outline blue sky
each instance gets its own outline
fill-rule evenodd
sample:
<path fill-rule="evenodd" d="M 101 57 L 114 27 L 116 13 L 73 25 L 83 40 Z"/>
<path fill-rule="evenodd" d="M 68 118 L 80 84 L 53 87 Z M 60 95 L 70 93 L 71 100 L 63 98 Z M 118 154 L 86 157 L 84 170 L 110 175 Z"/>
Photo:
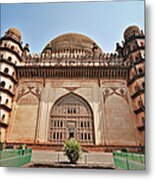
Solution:
<path fill-rule="evenodd" d="M 116 42 L 120 42 L 123 38 L 123 33 L 126 27 L 133 24 L 137 25 L 144 30 L 144 1 L 134 1 L 129 0 L 131 1 L 102 2 L 60 3 L 46 3 L 8 4 L 1 4 L 1 37 L 5 33 L 8 28 L 12 27 L 16 27 L 21 31 L 22 35 L 22 39 L 24 43 L 30 43 L 30 48 L 32 53 L 41 52 L 47 43 L 59 35 L 72 32 L 77 33 L 83 34 L 89 37 L 95 41 L 101 48 L 105 52 L 114 52 Z"/>

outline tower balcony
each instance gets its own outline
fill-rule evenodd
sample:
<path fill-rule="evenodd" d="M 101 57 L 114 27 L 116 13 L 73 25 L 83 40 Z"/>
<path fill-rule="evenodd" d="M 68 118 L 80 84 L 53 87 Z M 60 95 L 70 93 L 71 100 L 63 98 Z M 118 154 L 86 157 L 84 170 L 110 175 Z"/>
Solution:
<path fill-rule="evenodd" d="M 137 57 L 139 58 L 134 62 L 134 66 L 135 65 L 145 62 L 145 58 L 144 58 L 140 56 L 141 57 Z"/>
<path fill-rule="evenodd" d="M 1 38 L 0 41 L 1 42 L 7 40 L 8 42 L 8 40 L 13 42 L 17 44 L 18 44 L 19 47 L 21 51 L 23 50 L 22 46 L 20 42 L 8 36 L 5 36 Z"/>
<path fill-rule="evenodd" d="M 138 79 L 139 79 L 145 76 L 145 73 L 143 71 L 142 73 L 136 74 L 134 75 L 132 79 L 128 81 L 128 86 L 132 84 L 132 83 Z"/>
<path fill-rule="evenodd" d="M 0 92 L 2 92 L 9 95 L 10 97 L 14 97 L 14 93 L 12 92 L 8 89 L 1 87 L 0 88 Z"/>
<path fill-rule="evenodd" d="M 17 79 L 15 78 L 16 77 L 9 74 L 3 73 L 5 72 L 0 72 L 0 76 L 2 77 L 3 76 L 9 79 L 15 84 L 17 84 Z"/>
<path fill-rule="evenodd" d="M 132 95 L 131 96 L 132 99 L 134 99 L 140 95 L 145 93 L 145 90 L 141 88 L 137 88 L 139 89 Z"/>
<path fill-rule="evenodd" d="M 129 49 L 128 54 L 130 54 L 140 50 L 145 50 L 145 47 L 143 46 L 136 45 L 135 48 L 131 49 Z"/>
<path fill-rule="evenodd" d="M 142 112 L 145 112 L 145 106 L 142 104 L 138 109 L 134 110 L 135 114 L 138 114 Z"/>
<path fill-rule="evenodd" d="M 125 42 L 125 44 L 127 44 L 132 41 L 136 39 L 145 39 L 145 35 L 143 34 L 134 34 L 128 38 Z"/>
<path fill-rule="evenodd" d="M 20 61 L 22 61 L 22 59 L 18 52 L 14 51 L 16 50 L 11 49 L 8 47 L 0 47 L 0 51 L 5 51 L 13 53 L 18 59 Z"/>
<path fill-rule="evenodd" d="M 16 70 L 16 65 L 12 62 L 2 57 L 0 57 L 0 61 L 1 63 L 5 63 L 9 65 L 14 67 Z"/>
<path fill-rule="evenodd" d="M 145 124 L 141 124 L 143 125 L 137 127 L 138 130 L 140 131 L 144 131 L 145 129 Z"/>
<path fill-rule="evenodd" d="M 2 119 L 0 119 L 0 127 L 4 127 L 4 128 L 8 127 L 8 122 L 7 122 Z"/>
<path fill-rule="evenodd" d="M 7 104 L 0 104 L 0 109 L 3 109 L 8 112 L 11 112 L 12 109 L 10 107 L 9 108 Z"/>
<path fill-rule="evenodd" d="M 141 50 L 145 50 L 145 46 L 141 46 L 137 45 L 132 49 L 128 48 L 128 50 L 126 54 L 124 54 L 124 59 L 126 59 L 133 53 L 137 51 L 139 52 Z"/>

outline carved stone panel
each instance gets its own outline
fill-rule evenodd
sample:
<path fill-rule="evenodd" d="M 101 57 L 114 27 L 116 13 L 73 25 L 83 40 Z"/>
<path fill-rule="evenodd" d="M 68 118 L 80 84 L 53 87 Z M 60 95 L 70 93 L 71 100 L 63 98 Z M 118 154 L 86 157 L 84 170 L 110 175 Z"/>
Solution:
<path fill-rule="evenodd" d="M 129 105 L 126 100 L 122 97 L 116 94 L 112 94 L 112 95 L 108 97 L 105 103 L 106 115 L 106 123 L 107 127 L 108 139 L 109 144 L 107 145 L 118 145 L 122 146 L 131 145 L 136 145 L 135 131 L 134 128 L 133 122 L 130 111 Z"/>
<path fill-rule="evenodd" d="M 35 134 L 36 123 L 38 114 L 38 110 L 39 102 L 37 98 L 37 97 L 30 93 L 27 94 L 21 97 L 16 105 L 16 107 L 14 111 L 14 120 L 12 126 L 11 136 L 11 140 L 17 142 L 23 141 L 24 142 L 34 142 Z"/>

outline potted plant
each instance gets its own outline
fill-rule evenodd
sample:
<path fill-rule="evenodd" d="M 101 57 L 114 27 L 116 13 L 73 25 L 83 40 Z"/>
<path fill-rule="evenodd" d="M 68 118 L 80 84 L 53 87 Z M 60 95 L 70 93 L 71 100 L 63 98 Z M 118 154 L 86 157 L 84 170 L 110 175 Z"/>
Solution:
<path fill-rule="evenodd" d="M 64 145 L 64 149 L 65 153 L 70 161 L 71 164 L 76 164 L 76 163 L 81 156 L 82 154 L 81 147 L 79 142 L 73 138 L 72 138 L 68 140 L 67 140 Z"/>

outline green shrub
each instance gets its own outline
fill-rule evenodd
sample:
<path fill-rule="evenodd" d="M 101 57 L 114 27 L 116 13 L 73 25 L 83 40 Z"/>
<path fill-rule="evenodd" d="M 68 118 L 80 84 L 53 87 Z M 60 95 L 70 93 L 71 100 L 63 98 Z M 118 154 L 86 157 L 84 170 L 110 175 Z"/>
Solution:
<path fill-rule="evenodd" d="M 124 149 L 123 147 L 121 151 L 125 153 L 127 153 L 128 152 L 126 148 L 124 146 Z"/>
<path fill-rule="evenodd" d="M 81 156 L 82 154 L 80 143 L 76 140 L 72 138 L 68 140 L 67 140 L 64 145 L 64 149 L 65 153 L 70 161 L 71 164 L 75 164 Z"/>

